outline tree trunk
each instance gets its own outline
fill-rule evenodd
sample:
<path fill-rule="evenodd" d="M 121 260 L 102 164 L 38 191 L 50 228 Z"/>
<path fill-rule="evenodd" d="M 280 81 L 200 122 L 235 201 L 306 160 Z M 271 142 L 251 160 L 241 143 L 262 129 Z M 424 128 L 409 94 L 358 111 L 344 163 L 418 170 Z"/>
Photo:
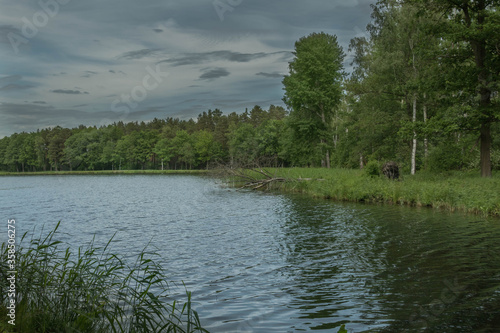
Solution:
<path fill-rule="evenodd" d="M 480 154 L 481 176 L 484 177 L 492 177 L 491 161 L 490 154 L 492 138 L 491 135 L 491 123 L 482 123 L 480 130 Z"/>
<path fill-rule="evenodd" d="M 428 156 L 428 141 L 427 134 L 425 134 L 424 137 L 424 156 L 426 160 Z M 423 109 L 424 125 L 426 124 L 427 120 L 427 106 L 424 101 Z M 424 99 L 426 98 L 426 94 L 424 92 Z"/>
<path fill-rule="evenodd" d="M 411 166 L 411 173 L 413 176 L 416 172 L 416 160 L 417 140 L 417 135 L 415 129 L 414 132 L 412 145 Z M 417 98 L 416 93 L 413 98 L 413 115 L 412 120 L 415 126 L 416 120 L 417 102 Z"/>
<path fill-rule="evenodd" d="M 478 71 L 478 79 L 480 99 L 481 116 L 491 116 L 488 109 L 491 105 L 491 88 L 488 87 L 490 82 L 489 75 L 486 63 L 487 56 L 486 39 L 482 38 L 471 38 L 471 44 L 474 55 L 476 67 Z M 481 143 L 480 150 L 480 164 L 482 177 L 492 177 L 490 152 L 492 139 L 491 136 L 491 120 L 483 120 L 480 129 L 480 139 Z M 478 13 L 477 18 L 477 22 L 472 22 L 472 18 L 469 12 L 469 7 L 466 6 L 462 8 L 467 26 L 470 28 L 475 23 L 477 26 L 476 31 L 482 31 L 485 23 L 486 15 L 486 9 L 487 5 L 484 0 L 478 0 L 474 10 Z"/>
<path fill-rule="evenodd" d="M 330 168 L 330 161 L 329 154 L 329 150 L 327 149 L 325 156 L 325 160 L 323 160 L 321 161 L 322 167 Z M 326 119 L 325 114 L 323 108 L 323 106 L 320 107 L 321 111 L 321 118 L 322 122 L 325 126 L 326 128 Z M 326 140 L 325 139 L 321 139 L 321 143 L 324 144 L 326 144 Z"/>
<path fill-rule="evenodd" d="M 322 158 L 321 161 L 321 167 L 324 168 L 326 167 L 326 163 L 325 158 Z M 323 148 L 325 141 L 326 140 L 322 139 L 320 140 L 321 144 L 321 150 L 323 150 Z"/>

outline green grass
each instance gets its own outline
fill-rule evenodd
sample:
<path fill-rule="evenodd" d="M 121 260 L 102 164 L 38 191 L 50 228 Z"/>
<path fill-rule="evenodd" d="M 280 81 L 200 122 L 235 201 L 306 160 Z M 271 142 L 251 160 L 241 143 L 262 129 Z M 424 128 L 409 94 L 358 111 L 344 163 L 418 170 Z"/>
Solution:
<path fill-rule="evenodd" d="M 94 171 L 51 171 L 29 172 L 0 172 L 0 176 L 25 176 L 48 175 L 106 175 L 125 174 L 129 175 L 142 174 L 203 174 L 207 173 L 207 170 L 98 170 Z"/>
<path fill-rule="evenodd" d="M 45 236 L 30 239 L 28 246 L 24 247 L 25 235 L 22 237 L 20 246 L 16 248 L 16 268 L 17 272 L 16 287 L 17 297 L 15 326 L 8 323 L 7 306 L 9 301 L 7 291 L 7 264 L 8 246 L 3 243 L 0 254 L 0 285 L 2 292 L 0 298 L 0 332 L 42 333 L 49 332 L 206 332 L 201 326 L 197 313 L 191 308 L 191 294 L 187 291 L 187 300 L 181 305 L 169 298 L 167 280 L 162 267 L 153 260 L 158 255 L 145 249 L 139 254 L 134 264 L 129 265 L 109 250 L 110 240 L 104 248 L 95 247 L 93 240 L 84 248 L 80 247 L 73 253 L 70 249 L 60 250 L 60 242 L 54 240 L 59 223 L 56 228 Z"/>
<path fill-rule="evenodd" d="M 404 175 L 397 181 L 391 181 L 382 176 L 378 177 L 369 177 L 361 170 L 312 168 L 284 168 L 278 169 L 268 168 L 267 170 L 273 175 L 290 179 L 291 181 L 278 184 L 281 191 L 307 194 L 316 197 L 343 201 L 396 204 L 401 205 L 424 206 L 462 212 L 480 214 L 486 216 L 500 216 L 500 174 L 496 173 L 492 178 L 482 178 L 474 172 L 449 172 L 440 174 L 418 173 L 414 176 Z M 311 178 L 311 180 L 296 180 L 302 178 Z M 252 176 L 258 176 L 254 172 Z"/>

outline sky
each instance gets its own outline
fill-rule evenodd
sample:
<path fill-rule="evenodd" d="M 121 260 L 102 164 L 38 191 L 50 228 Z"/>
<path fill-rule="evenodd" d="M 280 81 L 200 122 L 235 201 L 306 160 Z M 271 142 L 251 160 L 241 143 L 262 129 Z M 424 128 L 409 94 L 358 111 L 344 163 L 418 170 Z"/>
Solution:
<path fill-rule="evenodd" d="M 266 110 L 271 104 L 284 106 L 282 78 L 288 73 L 288 64 L 293 58 L 294 43 L 300 38 L 316 31 L 336 35 L 346 54 L 345 67 L 349 73 L 352 56 L 347 50 L 351 38 L 365 36 L 366 26 L 370 20 L 372 0 L 103 0 L 0 0 L 0 138 L 21 132 L 30 132 L 49 127 L 103 126 L 118 121 L 147 121 L 157 118 L 173 117 L 183 119 L 196 118 L 201 112 L 219 108 L 224 114 L 239 113 L 258 105 Z"/>

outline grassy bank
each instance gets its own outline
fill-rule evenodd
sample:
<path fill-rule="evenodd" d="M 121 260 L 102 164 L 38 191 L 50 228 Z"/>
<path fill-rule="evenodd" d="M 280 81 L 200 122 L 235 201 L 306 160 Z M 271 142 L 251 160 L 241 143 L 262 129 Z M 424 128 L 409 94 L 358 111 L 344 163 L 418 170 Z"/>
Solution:
<path fill-rule="evenodd" d="M 206 174 L 208 170 L 96 170 L 94 171 L 51 171 L 29 172 L 0 172 L 0 176 L 25 176 L 48 175 L 117 175 L 124 174 L 128 175 L 143 174 Z"/>
<path fill-rule="evenodd" d="M 0 255 L 0 286 L 3 292 L 0 296 L 0 332 L 42 333 L 47 332 L 118 332 L 122 333 L 136 332 L 176 332 L 180 333 L 207 332 L 201 326 L 197 313 L 191 309 L 191 296 L 189 291 L 183 305 L 175 302 L 168 294 L 167 278 L 161 266 L 155 261 L 156 253 L 144 249 L 138 256 L 134 264 L 130 265 L 110 251 L 111 240 L 102 248 L 96 247 L 93 242 L 74 251 L 59 248 L 61 242 L 54 240 L 58 226 L 47 235 L 27 240 L 19 235 L 20 244 L 15 246 L 15 252 L 12 244 L 2 243 Z M 11 270 L 16 270 L 15 282 L 12 278 Z M 15 299 L 15 312 L 11 305 Z M 14 289 L 16 296 L 11 294 Z M 9 261 L 14 258 L 15 262 Z"/>
<path fill-rule="evenodd" d="M 451 172 L 442 174 L 429 174 L 421 173 L 413 176 L 405 175 L 398 181 L 391 181 L 382 176 L 371 177 L 361 170 L 306 168 L 283 168 L 281 169 L 267 169 L 271 174 L 294 180 L 284 183 L 280 183 L 280 189 L 285 192 L 302 193 L 321 198 L 354 202 L 382 203 L 417 206 L 424 206 L 455 211 L 480 214 L 487 216 L 500 216 L 500 175 L 496 174 L 490 179 L 482 178 L 476 173 Z"/>

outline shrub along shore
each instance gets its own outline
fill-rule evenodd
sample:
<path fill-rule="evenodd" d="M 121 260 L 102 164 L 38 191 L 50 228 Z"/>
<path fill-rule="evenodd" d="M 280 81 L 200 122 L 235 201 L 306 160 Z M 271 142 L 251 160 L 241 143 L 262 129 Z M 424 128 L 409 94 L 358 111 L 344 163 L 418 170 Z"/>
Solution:
<path fill-rule="evenodd" d="M 283 183 L 276 183 L 273 187 L 283 192 L 294 193 L 301 193 L 320 198 L 342 201 L 392 204 L 427 207 L 478 214 L 485 216 L 500 216 L 500 174 L 494 174 L 492 178 L 482 178 L 475 172 L 452 172 L 436 174 L 419 173 L 413 176 L 407 175 L 402 175 L 399 180 L 390 180 L 382 176 L 370 176 L 366 171 L 346 169 L 302 168 L 271 168 L 266 170 L 276 177 L 282 177 L 290 180 Z"/>

